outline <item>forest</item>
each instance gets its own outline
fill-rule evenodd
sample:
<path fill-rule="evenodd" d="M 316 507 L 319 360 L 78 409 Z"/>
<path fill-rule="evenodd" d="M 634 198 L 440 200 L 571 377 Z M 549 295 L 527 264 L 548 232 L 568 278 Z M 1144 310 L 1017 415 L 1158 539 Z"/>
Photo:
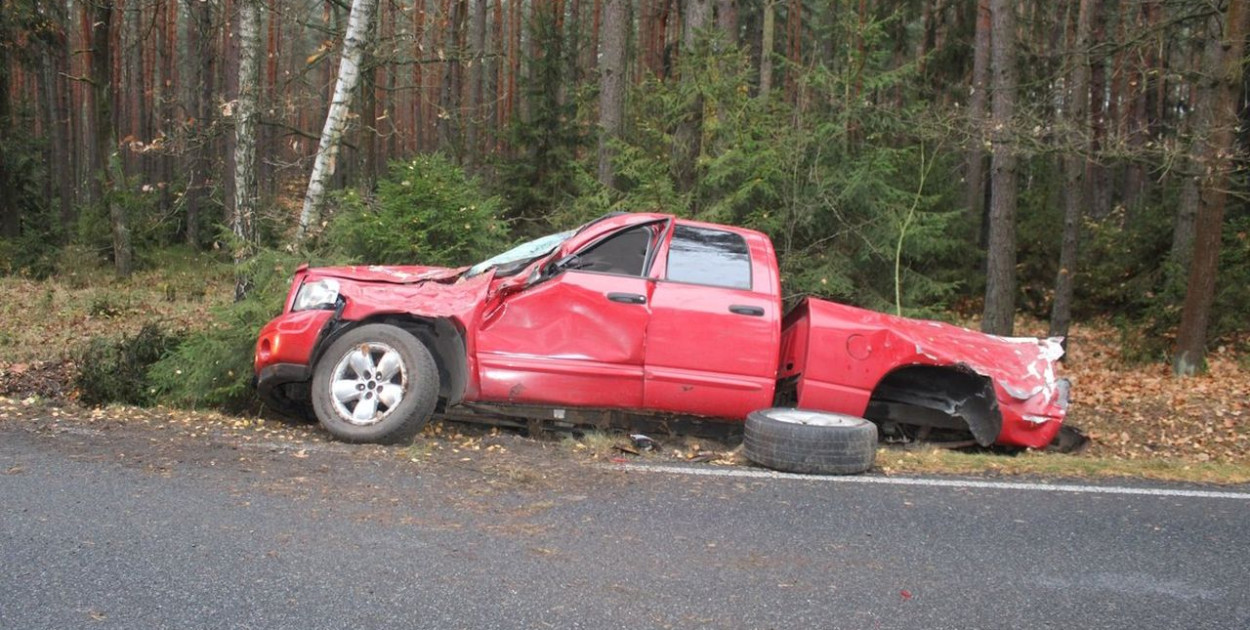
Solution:
<path fill-rule="evenodd" d="M 512 241 L 567 227 L 611 211 L 658 211 L 760 229 L 776 243 L 788 296 L 816 295 L 884 311 L 973 322 L 989 333 L 1011 335 L 1021 315 L 1045 321 L 1051 335 L 1067 335 L 1074 321 L 1105 320 L 1119 331 L 1126 356 L 1168 364 L 1180 376 L 1202 372 L 1211 347 L 1250 348 L 1250 210 L 1247 205 L 1246 0 L 0 0 L 0 274 L 40 280 L 94 265 L 120 278 L 178 257 L 209 256 L 233 268 L 234 303 L 217 311 L 216 334 L 148 332 L 159 350 L 151 359 L 182 353 L 183 363 L 153 370 L 154 389 L 186 387 L 188 366 L 228 364 L 228 391 L 238 394 L 256 328 L 276 310 L 298 260 L 461 265 L 483 258 Z"/>

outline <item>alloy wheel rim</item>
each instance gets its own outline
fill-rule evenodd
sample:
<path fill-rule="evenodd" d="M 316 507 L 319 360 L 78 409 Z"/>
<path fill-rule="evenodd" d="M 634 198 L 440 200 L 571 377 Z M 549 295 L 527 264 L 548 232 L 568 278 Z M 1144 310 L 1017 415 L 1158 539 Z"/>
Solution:
<path fill-rule="evenodd" d="M 395 348 L 381 342 L 367 342 L 358 345 L 342 356 L 336 365 L 329 386 L 331 400 L 336 414 L 347 423 L 358 426 L 369 426 L 379 423 L 392 413 L 402 401 L 407 391 L 408 375 L 403 359 Z"/>

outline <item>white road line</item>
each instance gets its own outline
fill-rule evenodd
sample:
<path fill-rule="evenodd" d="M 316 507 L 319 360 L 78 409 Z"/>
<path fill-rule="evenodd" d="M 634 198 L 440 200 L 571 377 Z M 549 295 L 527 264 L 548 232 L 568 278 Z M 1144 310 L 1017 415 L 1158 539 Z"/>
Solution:
<path fill-rule="evenodd" d="M 621 471 L 659 473 L 719 477 L 766 479 L 783 479 L 845 483 L 959 488 L 973 488 L 1118 495 L 1130 495 L 1243 500 L 1250 501 L 1250 493 L 1174 489 L 1034 483 L 922 478 L 917 477 L 851 476 L 834 476 L 798 474 L 736 468 L 666 466 L 638 464 L 616 464 L 609 467 Z"/>

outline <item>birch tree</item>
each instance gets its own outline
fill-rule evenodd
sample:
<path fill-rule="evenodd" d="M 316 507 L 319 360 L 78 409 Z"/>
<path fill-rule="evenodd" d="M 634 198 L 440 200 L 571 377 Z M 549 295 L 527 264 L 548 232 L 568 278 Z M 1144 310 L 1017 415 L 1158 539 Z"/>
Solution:
<path fill-rule="evenodd" d="M 260 39 L 260 0 L 241 0 L 239 7 L 239 60 L 238 93 L 235 111 L 235 210 L 231 223 L 235 241 L 233 258 L 236 268 L 235 300 L 243 300 L 250 287 L 250 278 L 241 271 L 241 265 L 253 256 L 256 243 L 255 220 L 257 198 L 256 147 L 258 96 L 260 89 L 259 55 Z"/>
<path fill-rule="evenodd" d="M 295 236 L 296 242 L 302 242 L 319 222 L 327 186 L 335 171 L 337 158 L 351 103 L 360 79 L 362 59 L 367 46 L 371 23 L 377 8 L 377 0 L 352 0 L 351 9 L 342 49 L 338 75 L 331 104 L 328 111 Z"/>

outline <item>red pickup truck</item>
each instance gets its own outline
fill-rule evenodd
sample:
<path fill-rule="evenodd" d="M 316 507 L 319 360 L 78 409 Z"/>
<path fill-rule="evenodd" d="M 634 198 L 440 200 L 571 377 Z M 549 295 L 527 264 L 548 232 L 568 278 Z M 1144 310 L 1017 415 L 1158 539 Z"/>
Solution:
<path fill-rule="evenodd" d="M 287 411 L 310 407 L 327 431 L 347 441 L 393 441 L 411 437 L 434 411 L 487 405 L 493 412 L 560 419 L 591 410 L 743 421 L 754 411 L 769 408 L 795 408 L 867 418 L 887 439 L 963 438 L 985 445 L 1044 448 L 1058 432 L 1067 409 L 1068 383 L 1054 374 L 1062 350 L 1058 340 L 995 337 L 942 323 L 901 318 L 817 299 L 804 299 L 785 314 L 774 247 L 764 234 L 747 229 L 685 220 L 665 214 L 612 214 L 576 229 L 531 241 L 473 267 L 454 269 L 409 266 L 298 268 L 282 314 L 262 329 L 255 350 L 256 383 L 264 399 Z M 829 416 L 782 413 L 784 421 L 819 425 Z"/>

